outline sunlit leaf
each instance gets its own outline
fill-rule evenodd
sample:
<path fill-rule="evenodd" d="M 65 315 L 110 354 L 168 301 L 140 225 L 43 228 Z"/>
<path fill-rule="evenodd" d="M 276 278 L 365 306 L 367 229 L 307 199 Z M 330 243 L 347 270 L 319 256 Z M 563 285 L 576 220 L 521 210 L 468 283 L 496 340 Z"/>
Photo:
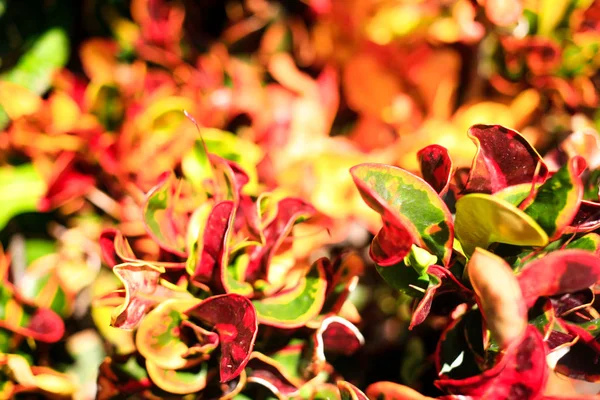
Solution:
<path fill-rule="evenodd" d="M 23 55 L 12 69 L 2 76 L 2 80 L 6 80 L 17 84 L 27 88 L 40 96 L 49 88 L 55 72 L 67 63 L 69 56 L 69 39 L 67 33 L 63 28 L 55 27 L 48 30 L 38 38 L 34 42 L 30 49 Z"/>
<path fill-rule="evenodd" d="M 535 220 L 544 230 L 551 239 L 559 238 L 566 227 L 570 225 L 578 210 L 583 196 L 583 188 L 580 176 L 581 170 L 581 164 L 585 165 L 585 161 L 580 156 L 572 159 L 564 166 L 555 173 L 543 184 L 539 188 L 533 202 L 524 211 Z"/>
<path fill-rule="evenodd" d="M 538 176 L 543 180 L 548 175 L 548 170 L 541 157 L 526 139 L 517 132 L 498 125 L 475 125 L 469 129 L 469 136 L 477 146 L 478 150 L 473 162 L 465 190 L 469 193 L 477 192 L 482 193 L 494 193 L 508 186 L 532 182 L 537 171 Z"/>
<path fill-rule="evenodd" d="M 22 385 L 35 388 L 49 395 L 60 396 L 73 396 L 77 390 L 77 386 L 67 375 L 56 372 L 47 368 L 42 369 L 38 368 L 38 372 L 34 372 L 24 357 L 16 354 L 0 354 L 0 365 L 4 365 L 8 367 L 11 372 L 16 382 Z"/>
<path fill-rule="evenodd" d="M 36 211 L 38 202 L 46 190 L 46 186 L 39 174 L 31 164 L 23 164 L 15 167 L 7 166 L 0 168 L 0 201 L 2 205 L 2 211 L 0 211 L 0 229 L 2 229 L 12 217 L 22 213 Z"/>
<path fill-rule="evenodd" d="M 548 236 L 536 222 L 526 213 L 504 200 L 488 194 L 475 193 L 462 196 L 456 204 L 456 214 L 455 225 L 456 235 L 467 254 L 471 254 L 477 247 L 486 248 L 491 244 L 497 242 L 525 246 L 545 246 L 548 241 Z"/>
<path fill-rule="evenodd" d="M 37 94 L 25 87 L 11 82 L 0 80 L 0 105 L 10 118 L 14 120 L 34 113 L 38 111 L 42 105 L 42 99 Z"/>
<path fill-rule="evenodd" d="M 352 168 L 351 173 L 355 183 L 367 205 L 382 215 L 384 226 L 371 245 L 371 256 L 379 265 L 384 266 L 392 265 L 404 258 L 413 243 L 426 249 L 440 260 L 444 265 L 448 264 L 451 253 L 454 232 L 451 215 L 447 207 L 432 188 L 421 179 L 408 172 L 396 167 L 379 164 L 362 164 Z"/>

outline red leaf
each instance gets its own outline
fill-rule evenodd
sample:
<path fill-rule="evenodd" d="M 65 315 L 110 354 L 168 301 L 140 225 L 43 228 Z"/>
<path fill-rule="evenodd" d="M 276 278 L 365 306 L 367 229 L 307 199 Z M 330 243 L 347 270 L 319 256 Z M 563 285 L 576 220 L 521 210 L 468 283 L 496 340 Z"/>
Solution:
<path fill-rule="evenodd" d="M 452 394 L 458 394 L 494 400 L 506 399 L 521 400 L 533 399 L 537 398 L 545 386 L 549 370 L 546 361 L 547 348 L 539 331 L 534 326 L 528 326 L 522 338 L 511 343 L 500 360 L 491 368 L 478 375 L 463 379 L 443 379 L 436 381 L 436 386 L 443 390 Z"/>
<path fill-rule="evenodd" d="M 600 280 L 600 257 L 587 251 L 574 249 L 554 252 L 528 263 L 517 276 L 524 300 L 528 308 L 532 306 L 540 296 L 548 296 L 559 294 L 575 292 L 590 287 Z"/>
<path fill-rule="evenodd" d="M 223 289 L 220 276 L 215 276 L 215 271 L 220 271 L 227 266 L 227 252 L 225 251 L 227 242 L 228 232 L 231 228 L 233 221 L 235 206 L 234 201 L 226 200 L 215 205 L 210 213 L 203 232 L 203 245 L 201 254 L 197 262 L 195 270 L 192 279 L 205 283 L 210 283 L 214 278 L 218 279 L 216 283 Z"/>
<path fill-rule="evenodd" d="M 184 313 L 189 316 L 214 327 L 219 333 L 221 354 L 220 365 L 220 382 L 227 382 L 237 377 L 242 371 L 250 359 L 257 333 L 258 325 L 256 312 L 250 300 L 237 294 L 225 294 L 208 298 Z"/>
<path fill-rule="evenodd" d="M 540 166 L 538 173 L 542 181 L 548 176 L 548 169 L 541 157 L 526 139 L 517 132 L 498 125 L 474 125 L 469 130 L 469 136 L 478 147 L 476 156 L 472 163 L 471 172 L 465 189 L 466 193 L 476 192 L 481 193 L 494 193 L 508 186 L 532 182 L 539 162 Z"/>
<path fill-rule="evenodd" d="M 421 149 L 417 154 L 420 165 L 421 173 L 424 179 L 441 197 L 445 195 L 448 189 L 452 174 L 452 161 L 446 148 L 439 145 L 433 144 Z"/>
<path fill-rule="evenodd" d="M 364 339 L 358 328 L 348 321 L 338 316 L 332 316 L 325 319 L 316 334 L 320 337 L 324 350 L 330 352 L 347 355 L 347 356 L 351 355 L 359 349 L 364 343 Z"/>
<path fill-rule="evenodd" d="M 383 267 L 390 266 L 400 263 L 406 257 L 415 241 L 414 237 L 401 221 L 392 213 L 384 208 L 382 218 L 383 224 L 382 228 L 375 237 L 372 242 L 369 250 L 369 254 L 372 260 L 378 265 Z"/>

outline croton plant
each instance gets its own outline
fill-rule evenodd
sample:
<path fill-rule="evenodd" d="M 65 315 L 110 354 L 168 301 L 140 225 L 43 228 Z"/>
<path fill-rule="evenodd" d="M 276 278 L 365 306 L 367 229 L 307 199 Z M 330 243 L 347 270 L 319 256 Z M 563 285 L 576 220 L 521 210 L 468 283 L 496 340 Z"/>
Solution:
<path fill-rule="evenodd" d="M 423 323 L 437 298 L 451 298 L 456 302 L 437 346 L 435 363 L 440 376 L 435 385 L 451 398 L 525 399 L 553 398 L 558 376 L 594 380 L 599 347 L 596 340 L 600 318 L 595 301 L 596 284 L 600 279 L 600 236 L 594 232 L 600 225 L 597 173 L 587 171 L 585 158 L 562 151 L 545 161 L 518 132 L 499 126 L 475 125 L 468 131 L 478 150 L 470 170 L 454 170 L 447 150 L 434 144 L 418 152 L 422 178 L 398 167 L 381 164 L 360 164 L 349 170 L 364 201 L 382 216 L 383 226 L 373 239 L 369 253 L 381 277 L 394 288 L 415 299 L 410 327 Z M 205 398 L 255 398 L 260 395 L 280 398 L 405 399 L 424 398 L 416 391 L 391 382 L 377 382 L 362 392 L 333 370 L 328 357 L 356 352 L 365 341 L 353 322 L 352 303 L 347 300 L 363 269 L 357 256 L 349 253 L 333 260 L 322 258 L 310 261 L 294 249 L 294 227 L 316 216 L 315 208 L 299 199 L 266 193 L 251 197 L 242 190 L 249 178 L 237 164 L 214 155 L 199 146 L 192 174 L 165 174 L 158 185 L 148 193 L 142 212 L 148 232 L 161 248 L 159 260 L 139 260 L 120 231 L 108 228 L 101 236 L 102 255 L 123 285 L 95 299 L 95 307 L 112 309 L 111 326 L 130 331 L 135 349 L 106 359 L 100 368 L 99 398 L 126 394 L 152 398 L 188 394 Z"/>

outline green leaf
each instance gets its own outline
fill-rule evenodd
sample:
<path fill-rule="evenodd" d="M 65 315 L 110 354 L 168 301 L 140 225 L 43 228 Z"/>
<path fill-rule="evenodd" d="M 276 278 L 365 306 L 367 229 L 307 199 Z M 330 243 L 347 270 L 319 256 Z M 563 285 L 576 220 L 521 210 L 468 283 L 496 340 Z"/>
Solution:
<path fill-rule="evenodd" d="M 52 28 L 47 31 L 37 39 L 29 51 L 21 57 L 15 67 L 0 77 L 0 79 L 9 81 L 20 85 L 27 88 L 40 95 L 46 92 L 50 86 L 54 72 L 58 69 L 65 66 L 68 60 L 69 54 L 69 41 L 68 36 L 65 30 L 61 28 Z"/>
<path fill-rule="evenodd" d="M 325 259 L 319 259 L 313 264 L 308 272 L 300 281 L 296 287 L 286 292 L 259 300 L 254 300 L 253 303 L 257 312 L 259 322 L 266 325 L 284 328 L 295 328 L 303 326 L 310 320 L 318 315 L 324 303 L 327 283 L 326 276 L 323 264 Z"/>
<path fill-rule="evenodd" d="M 26 264 L 29 265 L 39 258 L 48 254 L 52 253 L 56 251 L 56 242 L 48 240 L 42 239 L 27 239 L 25 242 Z"/>
<path fill-rule="evenodd" d="M 477 246 L 486 249 L 490 244 L 497 242 L 525 246 L 545 246 L 548 242 L 548 236 L 540 226 L 527 214 L 508 202 L 492 195 L 477 193 L 462 196 L 456 203 L 456 215 L 455 224 L 456 236 L 460 241 L 464 250 L 467 255 L 471 255 Z"/>
<path fill-rule="evenodd" d="M 565 249 L 580 249 L 589 251 L 598 254 L 600 251 L 600 235 L 596 233 L 589 233 L 585 235 L 566 244 Z"/>
<path fill-rule="evenodd" d="M 403 262 L 387 267 L 376 266 L 376 269 L 388 285 L 412 297 L 417 298 L 423 297 L 424 294 L 429 285 L 429 276 L 427 273 L 419 274 L 415 269 L 408 266 Z"/>
<path fill-rule="evenodd" d="M 414 268 L 417 272 L 421 274 L 426 271 L 429 266 L 436 264 L 437 258 L 425 250 L 413 245 L 409 254 L 405 257 L 404 262 L 407 266 Z"/>
<path fill-rule="evenodd" d="M 18 166 L 7 166 L 0 168 L 0 203 L 2 206 L 0 212 L 0 229 L 3 229 L 11 218 L 22 213 L 36 211 L 38 202 L 45 193 L 46 186 L 42 178 L 35 169 L 32 164 L 23 164 Z"/>
<path fill-rule="evenodd" d="M 413 244 L 426 249 L 440 260 L 444 265 L 448 265 L 452 250 L 452 245 L 454 234 L 451 214 L 446 205 L 434 190 L 422 179 L 400 168 L 381 164 L 362 164 L 353 167 L 350 171 L 362 197 L 369 206 L 384 217 L 384 229 L 378 234 L 384 236 L 376 243 L 377 239 L 373 242 L 372 249 L 379 247 L 384 250 L 384 240 L 388 242 L 394 242 L 394 236 L 404 234 L 411 239 L 413 243 L 405 243 L 406 250 Z"/>
<path fill-rule="evenodd" d="M 580 176 L 580 164 L 584 160 L 578 157 L 572 159 L 549 178 L 539 189 L 532 204 L 525 208 L 525 213 L 532 217 L 544 230 L 551 239 L 559 237 L 567 226 L 571 223 L 577 212 L 583 196 L 583 188 Z"/>

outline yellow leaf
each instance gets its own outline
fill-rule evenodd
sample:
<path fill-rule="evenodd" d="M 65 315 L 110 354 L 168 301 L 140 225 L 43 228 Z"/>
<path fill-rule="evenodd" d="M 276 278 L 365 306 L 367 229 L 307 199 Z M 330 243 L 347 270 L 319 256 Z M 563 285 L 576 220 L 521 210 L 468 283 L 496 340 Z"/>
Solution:
<path fill-rule="evenodd" d="M 524 246 L 545 246 L 548 242 L 548 236 L 538 224 L 527 214 L 510 203 L 495 196 L 478 193 L 465 195 L 456 202 L 455 232 L 467 255 L 471 254 L 477 247 L 486 248 L 491 244 L 496 242 Z"/>
<path fill-rule="evenodd" d="M 0 81 L 0 106 L 2 106 L 10 118 L 14 120 L 26 115 L 32 114 L 38 111 L 42 104 L 41 98 L 35 93 L 24 87 L 8 81 Z"/>
<path fill-rule="evenodd" d="M 50 98 L 50 106 L 52 117 L 52 124 L 55 131 L 60 132 L 66 132 L 72 130 L 78 122 L 81 113 L 77 104 L 70 96 L 63 92 L 55 92 Z"/>
<path fill-rule="evenodd" d="M 502 348 L 506 348 L 513 341 L 522 335 L 527 325 L 527 312 L 519 284 L 509 265 L 500 257 L 479 248 L 474 253 L 466 266 L 470 281 L 476 293 L 488 326 L 493 336 Z"/>

